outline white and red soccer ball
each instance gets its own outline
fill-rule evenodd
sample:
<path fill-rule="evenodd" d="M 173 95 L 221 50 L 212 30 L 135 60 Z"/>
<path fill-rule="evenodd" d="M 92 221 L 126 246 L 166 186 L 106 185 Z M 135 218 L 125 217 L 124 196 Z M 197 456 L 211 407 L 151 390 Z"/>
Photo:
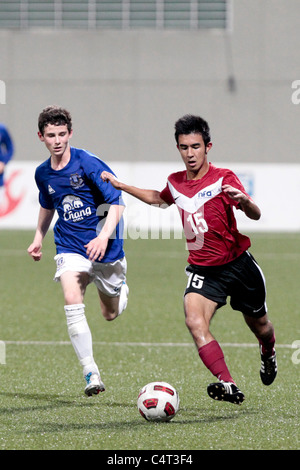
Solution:
<path fill-rule="evenodd" d="M 177 414 L 179 407 L 179 396 L 175 388 L 171 385 L 165 382 L 151 382 L 144 386 L 140 391 L 138 397 L 137 406 L 140 413 L 147 421 L 156 421 L 160 422 L 165 421 L 170 421 Z"/>

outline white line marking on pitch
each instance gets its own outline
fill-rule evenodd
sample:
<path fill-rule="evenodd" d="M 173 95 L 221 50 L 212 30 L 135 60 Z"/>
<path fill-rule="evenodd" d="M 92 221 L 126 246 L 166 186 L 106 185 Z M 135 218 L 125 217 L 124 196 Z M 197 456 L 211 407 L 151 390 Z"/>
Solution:
<path fill-rule="evenodd" d="M 189 347 L 194 346 L 193 343 L 177 343 L 169 342 L 171 343 L 143 342 L 108 342 L 94 341 L 93 344 L 96 345 L 110 346 L 108 345 L 117 346 L 130 346 L 153 347 Z M 42 345 L 40 346 L 49 345 L 71 345 L 70 341 L 4 341 L 5 344 L 18 345 Z M 258 347 L 258 343 L 219 343 L 225 347 L 238 347 L 236 348 Z M 276 348 L 293 348 L 292 344 L 276 344 Z"/>

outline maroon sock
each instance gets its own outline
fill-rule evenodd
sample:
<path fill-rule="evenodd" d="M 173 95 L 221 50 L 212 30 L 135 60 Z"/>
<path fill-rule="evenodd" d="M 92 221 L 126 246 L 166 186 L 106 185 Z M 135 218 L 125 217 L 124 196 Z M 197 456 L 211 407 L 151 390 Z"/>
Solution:
<path fill-rule="evenodd" d="M 209 369 L 212 374 L 218 378 L 218 380 L 222 380 L 227 382 L 231 382 L 235 383 L 228 370 L 224 357 L 223 352 L 220 346 L 216 340 L 214 340 L 199 348 L 198 351 L 200 357 L 205 366 Z"/>
<path fill-rule="evenodd" d="M 273 333 L 272 337 L 266 341 L 261 340 L 263 339 L 257 338 L 260 344 L 262 348 L 262 350 L 261 351 L 264 356 L 269 357 L 273 355 L 275 351 L 274 349 L 275 341 L 275 334 Z"/>

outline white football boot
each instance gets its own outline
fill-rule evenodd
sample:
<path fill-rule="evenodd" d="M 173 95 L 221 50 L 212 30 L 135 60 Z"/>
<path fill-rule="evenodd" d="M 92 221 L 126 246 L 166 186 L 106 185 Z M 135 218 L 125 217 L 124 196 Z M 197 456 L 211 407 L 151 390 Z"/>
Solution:
<path fill-rule="evenodd" d="M 87 384 L 85 388 L 85 394 L 88 396 L 96 395 L 100 392 L 106 391 L 105 390 L 105 386 L 100 377 L 98 374 L 89 372 L 85 377 Z"/>

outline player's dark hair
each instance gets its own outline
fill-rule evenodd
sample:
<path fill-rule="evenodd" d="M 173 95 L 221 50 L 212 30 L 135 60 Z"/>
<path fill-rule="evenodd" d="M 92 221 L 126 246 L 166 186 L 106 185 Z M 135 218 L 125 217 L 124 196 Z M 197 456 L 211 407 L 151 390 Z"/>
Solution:
<path fill-rule="evenodd" d="M 192 115 L 190 114 L 186 114 L 175 123 L 175 138 L 178 145 L 178 138 L 180 134 L 187 135 L 193 133 L 197 133 L 201 134 L 205 145 L 205 148 L 210 141 L 211 141 L 209 125 L 204 119 L 199 116 Z"/>
<path fill-rule="evenodd" d="M 52 105 L 45 108 L 40 114 L 38 120 L 38 129 L 43 136 L 45 127 L 50 124 L 58 126 L 63 125 L 67 126 L 69 133 L 72 129 L 72 119 L 70 113 L 65 109 L 54 105 Z"/>

